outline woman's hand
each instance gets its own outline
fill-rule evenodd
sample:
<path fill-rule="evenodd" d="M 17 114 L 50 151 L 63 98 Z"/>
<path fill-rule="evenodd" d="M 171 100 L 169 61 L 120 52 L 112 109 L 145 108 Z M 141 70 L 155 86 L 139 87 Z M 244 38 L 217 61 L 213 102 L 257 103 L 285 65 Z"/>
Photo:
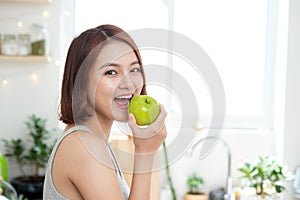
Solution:
<path fill-rule="evenodd" d="M 163 105 L 160 104 L 160 113 L 157 119 L 147 127 L 139 127 L 136 123 L 136 121 L 134 115 L 132 114 L 129 115 L 129 125 L 132 131 L 133 135 L 133 140 L 135 147 L 135 153 L 155 153 L 158 149 L 167 136 L 167 132 L 165 126 L 165 119 L 167 115 L 167 113 Z"/>
<path fill-rule="evenodd" d="M 135 149 L 133 175 L 131 189 L 130 193 L 129 200 L 142 199 L 150 199 L 151 178 L 153 169 L 155 162 L 155 154 L 167 136 L 167 132 L 165 126 L 165 120 L 167 113 L 164 107 L 160 104 L 160 113 L 157 119 L 151 124 L 146 127 L 140 127 L 137 125 L 133 114 L 129 114 L 129 125 L 132 131 L 133 135 L 133 140 L 135 147 Z"/>

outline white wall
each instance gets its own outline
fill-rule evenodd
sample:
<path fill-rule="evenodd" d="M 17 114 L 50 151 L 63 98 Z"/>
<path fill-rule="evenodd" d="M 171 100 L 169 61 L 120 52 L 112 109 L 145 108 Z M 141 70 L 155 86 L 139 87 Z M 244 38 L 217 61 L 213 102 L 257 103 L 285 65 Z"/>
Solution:
<path fill-rule="evenodd" d="M 286 101 L 285 127 L 284 146 L 284 161 L 290 166 L 291 170 L 295 170 L 295 168 L 300 166 L 300 131 L 299 127 L 300 111 L 300 78 L 300 36 L 300 0 L 290 0 L 289 30 L 288 51 L 288 59 L 287 78 Z M 293 191 L 290 191 L 290 196 Z"/>
<path fill-rule="evenodd" d="M 289 164 L 293 168 L 300 165 L 300 144 L 299 146 L 300 136 L 299 122 L 300 116 L 300 78 L 300 36 L 300 1 L 296 0 L 290 0 L 290 12 L 289 35 L 288 62 L 287 79 L 286 102 L 285 129 L 284 154 L 284 158 Z"/>
<path fill-rule="evenodd" d="M 0 139 L 4 138 L 8 139 L 20 137 L 24 137 L 28 132 L 24 123 L 29 115 L 34 114 L 48 119 L 48 129 L 57 129 L 58 125 L 58 117 L 57 113 L 58 109 L 59 91 L 59 84 L 60 69 L 65 59 L 62 55 L 65 49 L 66 35 L 73 31 L 73 25 L 67 23 L 69 20 L 65 13 L 66 10 L 73 9 L 72 1 L 55 0 L 51 3 L 40 4 L 28 3 L 0 3 L 0 34 L 8 33 L 29 32 L 31 24 L 35 22 L 47 22 L 50 35 L 51 61 L 47 62 L 15 61 L 11 60 L 7 61 L 0 60 Z M 9 179 L 19 174 L 18 171 L 13 167 L 9 167 Z M 22 20 L 24 25 L 22 29 L 16 28 L 16 20 Z M 49 17 L 44 19 L 43 15 L 44 10 L 49 12 Z M 31 79 L 32 72 L 38 77 L 35 81 Z M 0 152 L 3 152 L 3 143 L 0 141 Z M 1 85 L 4 79 L 8 81 L 8 85 Z"/>

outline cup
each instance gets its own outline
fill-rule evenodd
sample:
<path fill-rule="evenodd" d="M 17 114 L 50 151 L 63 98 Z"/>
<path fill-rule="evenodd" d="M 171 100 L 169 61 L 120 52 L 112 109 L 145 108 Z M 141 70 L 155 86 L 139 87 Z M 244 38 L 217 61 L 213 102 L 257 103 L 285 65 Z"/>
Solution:
<path fill-rule="evenodd" d="M 5 156 L 0 153 L 0 172 L 1 172 L 0 176 L 2 176 L 3 180 L 7 181 L 8 177 L 6 176 L 8 175 L 7 172 L 7 162 Z"/>

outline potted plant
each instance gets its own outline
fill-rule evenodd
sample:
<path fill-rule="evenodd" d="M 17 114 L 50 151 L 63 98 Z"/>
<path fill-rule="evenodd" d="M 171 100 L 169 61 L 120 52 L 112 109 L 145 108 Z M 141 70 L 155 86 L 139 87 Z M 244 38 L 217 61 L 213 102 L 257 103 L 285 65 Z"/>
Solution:
<path fill-rule="evenodd" d="M 274 199 L 281 195 L 285 189 L 284 182 L 292 180 L 293 176 L 291 172 L 288 172 L 287 168 L 277 163 L 276 160 L 269 158 L 271 157 L 265 156 L 267 157 L 259 157 L 258 161 L 254 162 L 255 163 L 246 162 L 238 169 L 242 174 L 241 179 L 245 181 L 245 186 L 248 187 L 254 188 L 255 192 L 255 196 L 259 199 L 268 199 L 266 198 Z"/>
<path fill-rule="evenodd" d="M 188 178 L 187 182 L 188 188 L 189 186 L 189 190 L 185 195 L 185 200 L 206 200 L 208 197 L 206 193 L 201 192 L 202 185 L 203 187 L 204 182 L 203 178 L 199 176 L 195 173 L 194 173 Z"/>
<path fill-rule="evenodd" d="M 54 143 L 50 145 L 46 142 L 50 137 L 50 132 L 46 128 L 46 120 L 33 114 L 34 115 L 29 116 L 26 122 L 27 127 L 29 132 L 29 137 L 26 141 L 20 138 L 16 139 L 7 140 L 3 139 L 5 151 L 5 156 L 13 158 L 17 163 L 21 173 L 21 176 L 15 178 L 10 182 L 15 188 L 19 194 L 24 194 L 24 196 L 30 199 L 42 199 L 43 188 L 44 174 L 43 170 L 45 169 L 48 159 L 53 147 Z"/>

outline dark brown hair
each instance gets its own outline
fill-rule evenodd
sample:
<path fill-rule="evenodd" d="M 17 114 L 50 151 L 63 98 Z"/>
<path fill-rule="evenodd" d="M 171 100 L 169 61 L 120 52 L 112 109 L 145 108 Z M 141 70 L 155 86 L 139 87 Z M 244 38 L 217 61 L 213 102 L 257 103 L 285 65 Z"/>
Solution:
<path fill-rule="evenodd" d="M 113 25 L 103 25 L 89 29 L 79 35 L 78 37 L 74 38 L 69 48 L 66 60 L 63 77 L 61 94 L 60 111 L 60 120 L 67 124 L 71 124 L 78 121 L 82 121 L 92 115 L 91 108 L 88 102 L 87 95 L 87 88 L 88 76 L 93 62 L 103 46 L 109 39 L 116 40 L 124 42 L 130 46 L 136 55 L 140 65 L 144 82 L 143 85 L 141 94 L 146 94 L 145 80 L 145 76 L 140 53 L 133 39 L 124 31 L 118 27 Z"/>

